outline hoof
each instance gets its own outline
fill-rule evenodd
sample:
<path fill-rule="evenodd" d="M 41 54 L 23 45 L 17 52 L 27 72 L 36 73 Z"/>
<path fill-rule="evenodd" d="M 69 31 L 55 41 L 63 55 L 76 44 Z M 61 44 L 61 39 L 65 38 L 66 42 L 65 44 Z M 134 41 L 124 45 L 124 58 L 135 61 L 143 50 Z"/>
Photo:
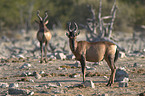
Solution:
<path fill-rule="evenodd" d="M 111 86 L 113 84 L 109 83 L 105 86 Z"/>

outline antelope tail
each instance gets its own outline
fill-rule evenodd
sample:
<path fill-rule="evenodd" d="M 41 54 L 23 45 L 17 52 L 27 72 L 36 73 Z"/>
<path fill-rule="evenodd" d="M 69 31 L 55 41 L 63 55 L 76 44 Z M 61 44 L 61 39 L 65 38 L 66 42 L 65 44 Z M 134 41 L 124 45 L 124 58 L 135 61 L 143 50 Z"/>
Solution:
<path fill-rule="evenodd" d="M 120 50 L 116 49 L 115 57 L 114 60 L 114 64 L 118 59 L 119 55 L 119 51 Z"/>

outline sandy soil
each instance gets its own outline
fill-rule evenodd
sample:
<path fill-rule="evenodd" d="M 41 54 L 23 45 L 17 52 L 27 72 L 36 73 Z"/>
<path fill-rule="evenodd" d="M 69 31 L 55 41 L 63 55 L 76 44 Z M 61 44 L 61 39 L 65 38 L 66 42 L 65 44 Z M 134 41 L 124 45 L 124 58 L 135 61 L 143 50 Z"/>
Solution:
<path fill-rule="evenodd" d="M 103 77 L 105 76 L 109 77 L 110 71 L 110 70 L 105 61 L 102 62 L 101 65 L 94 65 L 93 63 L 87 62 L 87 66 L 92 67 L 90 68 L 95 68 L 95 70 L 87 70 L 87 73 L 90 72 L 94 73 L 97 72 L 98 76 L 86 77 L 87 80 L 92 80 L 95 84 L 95 88 L 89 88 L 91 87 L 83 88 L 84 87 L 79 88 L 77 87 L 71 88 L 68 86 L 72 86 L 76 84 L 81 84 L 82 82 L 82 78 L 81 76 L 76 78 L 72 78 L 69 76 L 75 73 L 80 74 L 81 74 L 81 68 L 77 67 L 74 67 L 76 61 L 74 60 L 59 60 L 49 61 L 49 63 L 45 63 L 41 64 L 38 62 L 39 60 L 38 58 L 34 59 L 29 58 L 25 59 L 16 60 L 15 62 L 10 60 L 1 60 L 0 67 L 0 82 L 4 82 L 9 84 L 12 83 L 17 83 L 19 84 L 19 88 L 24 89 L 28 89 L 34 92 L 35 92 L 34 96 L 43 95 L 49 96 L 53 95 L 62 96 L 75 96 L 79 95 L 88 96 L 98 96 L 98 94 L 102 95 L 103 94 L 107 94 L 110 96 L 136 96 L 140 93 L 145 91 L 145 57 L 128 57 L 120 59 L 116 62 L 116 66 L 119 67 L 125 67 L 126 70 L 129 75 L 130 80 L 129 82 L 129 86 L 127 87 L 119 87 L 117 82 L 110 87 L 106 87 L 107 80 Z M 44 71 L 47 75 L 39 79 L 37 79 L 33 76 L 21 77 L 22 72 L 29 72 L 33 73 L 34 71 L 41 72 L 39 71 Z M 55 83 L 57 82 L 61 83 L 62 86 L 57 88 L 47 88 L 43 86 L 43 87 L 39 85 L 44 85 L 50 83 Z M 31 64 L 31 67 L 27 69 L 28 68 L 20 69 L 20 68 L 24 63 L 28 63 Z M 8 90 L 8 88 L 0 88 L 0 95 L 4 95 Z M 133 67 L 134 63 L 137 63 L 138 65 L 137 67 Z M 57 90 L 58 90 L 62 93 L 55 93 L 53 92 Z M 34 80 L 34 82 L 32 82 L 26 81 L 30 79 Z M 26 78 L 27 80 L 22 81 L 24 80 L 21 79 Z"/>

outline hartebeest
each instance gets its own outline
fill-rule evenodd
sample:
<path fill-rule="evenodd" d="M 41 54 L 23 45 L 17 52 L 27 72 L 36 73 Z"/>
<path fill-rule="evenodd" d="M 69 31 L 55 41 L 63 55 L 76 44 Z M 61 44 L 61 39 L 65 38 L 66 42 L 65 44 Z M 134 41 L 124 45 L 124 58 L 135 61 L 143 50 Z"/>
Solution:
<path fill-rule="evenodd" d="M 37 33 L 37 38 L 40 43 L 41 57 L 40 63 L 44 62 L 43 61 L 43 43 L 45 43 L 45 51 L 44 49 L 45 57 L 45 62 L 49 61 L 47 59 L 47 47 L 50 40 L 52 36 L 49 30 L 46 25 L 47 23 L 48 25 L 48 20 L 46 20 L 48 16 L 47 12 L 45 12 L 45 17 L 44 18 L 40 17 L 39 13 L 41 12 L 37 11 L 37 15 L 40 21 L 38 21 L 40 22 L 36 21 L 39 25 L 39 31 Z"/>
<path fill-rule="evenodd" d="M 78 27 L 76 23 L 74 23 L 75 28 L 71 29 L 70 26 L 71 28 L 71 23 L 70 23 L 68 28 L 68 32 L 66 32 L 67 37 L 68 35 L 70 48 L 73 54 L 75 55 L 76 59 L 76 60 L 80 61 L 82 69 L 83 77 L 83 83 L 85 80 L 86 64 L 85 62 L 87 61 L 92 62 L 98 62 L 104 59 L 105 59 L 105 60 L 108 64 L 111 69 L 111 74 L 107 85 L 105 86 L 112 86 L 110 85 L 114 83 L 114 81 L 116 70 L 115 62 L 118 58 L 118 55 L 119 51 L 117 50 L 117 46 L 114 44 L 110 42 L 106 41 L 91 42 L 83 41 L 76 41 L 76 37 L 79 35 L 80 31 L 78 32 L 77 33 Z"/>

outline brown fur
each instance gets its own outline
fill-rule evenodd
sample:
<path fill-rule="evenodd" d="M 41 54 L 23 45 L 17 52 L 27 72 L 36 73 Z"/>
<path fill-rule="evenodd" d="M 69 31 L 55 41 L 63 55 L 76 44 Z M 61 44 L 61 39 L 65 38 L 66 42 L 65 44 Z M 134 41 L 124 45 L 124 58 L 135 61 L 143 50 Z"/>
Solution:
<path fill-rule="evenodd" d="M 47 13 L 44 14 L 46 15 L 44 19 L 43 19 L 39 16 L 39 12 L 38 10 L 37 15 L 40 20 L 39 22 L 37 21 L 36 21 L 39 25 L 39 31 L 37 33 L 37 38 L 40 43 L 41 57 L 40 63 L 44 62 L 43 61 L 43 44 L 45 44 L 45 51 L 44 49 L 45 57 L 45 62 L 49 61 L 47 59 L 47 47 L 50 40 L 52 36 L 49 30 L 46 26 L 46 24 L 49 22 L 47 21 L 45 22 L 46 17 L 47 19 Z"/>
<path fill-rule="evenodd" d="M 83 82 L 85 81 L 85 77 L 86 67 L 85 61 L 96 62 L 98 62 L 104 59 L 105 59 L 105 60 L 110 68 L 111 69 L 111 73 L 110 78 L 108 82 L 107 86 L 110 85 L 110 87 L 112 83 L 114 83 L 115 74 L 116 70 L 116 68 L 114 64 L 115 56 L 117 48 L 118 47 L 114 44 L 110 42 L 106 41 L 93 42 L 81 41 L 76 41 L 76 39 L 77 33 L 73 31 L 77 31 L 76 30 L 70 31 L 69 29 L 69 33 L 68 31 L 67 35 L 69 38 L 69 42 L 71 51 L 72 51 L 76 58 L 76 59 L 80 61 L 82 68 L 83 78 Z M 73 47 L 74 45 L 74 49 Z M 75 43 L 72 43 L 73 42 Z"/>

